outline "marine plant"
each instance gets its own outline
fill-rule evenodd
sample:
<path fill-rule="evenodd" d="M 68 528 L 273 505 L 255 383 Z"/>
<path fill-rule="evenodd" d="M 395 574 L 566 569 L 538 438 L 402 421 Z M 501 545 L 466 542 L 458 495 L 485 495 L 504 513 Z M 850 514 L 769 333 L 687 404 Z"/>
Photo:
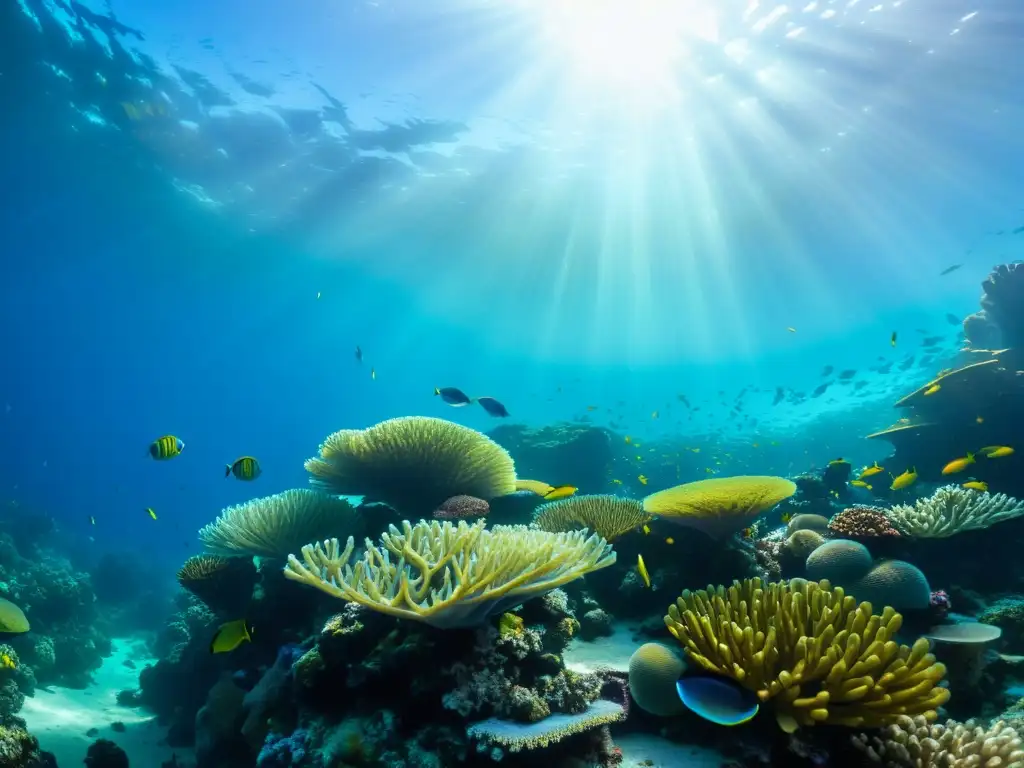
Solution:
<path fill-rule="evenodd" d="M 797 486 L 788 479 L 770 476 L 737 476 L 697 481 L 673 487 L 647 496 L 642 503 L 645 511 L 666 521 L 697 529 L 715 538 L 720 538 L 737 532 L 750 524 L 759 516 L 795 493 Z"/>
<path fill-rule="evenodd" d="M 445 628 L 477 625 L 489 617 L 615 562 L 615 554 L 608 542 L 596 534 L 583 532 L 553 533 L 517 526 L 497 526 L 488 530 L 482 520 L 474 524 L 431 521 L 403 522 L 401 531 L 393 525 L 381 535 L 379 547 L 367 538 L 363 556 L 351 564 L 355 541 L 350 536 L 343 550 L 336 539 L 301 547 L 302 560 L 290 554 L 284 573 L 287 578 L 309 585 L 340 599 L 359 603 L 376 611 Z"/>
<path fill-rule="evenodd" d="M 506 450 L 485 435 L 467 427 L 443 419 L 423 417 L 401 417 L 385 421 L 363 430 L 342 430 L 329 435 L 320 447 L 319 455 L 304 462 L 312 484 L 320 490 L 339 495 L 361 495 L 372 501 L 386 502 L 398 509 L 434 510 L 452 496 L 465 495 L 487 500 L 514 493 L 516 480 L 513 460 Z"/>
<path fill-rule="evenodd" d="M 614 495 L 583 495 L 543 504 L 536 510 L 534 522 L 542 531 L 561 532 L 584 528 L 591 530 L 611 542 L 650 521 L 652 516 L 645 511 L 641 502 Z"/>
<path fill-rule="evenodd" d="M 993 494 L 966 489 L 955 485 L 947 485 L 936 490 L 930 497 L 918 500 L 912 505 L 896 505 L 889 509 L 886 514 L 903 535 L 918 538 L 945 538 L 967 531 L 987 528 L 998 523 L 1024 515 L 1024 502 L 1002 494 Z"/>
<path fill-rule="evenodd" d="M 937 717 L 936 709 L 948 700 L 949 690 L 938 686 L 946 671 L 929 652 L 929 642 L 920 637 L 911 648 L 893 641 L 903 617 L 888 606 L 880 614 L 824 581 L 820 583 L 798 581 L 763 584 L 760 579 L 751 579 L 683 594 L 663 618 L 670 632 L 681 642 L 690 661 L 707 672 L 728 677 L 755 693 L 762 703 L 772 702 L 777 720 L 784 731 L 819 723 L 856 727 L 877 727 L 895 723 L 900 715 L 922 715 L 930 722 Z"/>

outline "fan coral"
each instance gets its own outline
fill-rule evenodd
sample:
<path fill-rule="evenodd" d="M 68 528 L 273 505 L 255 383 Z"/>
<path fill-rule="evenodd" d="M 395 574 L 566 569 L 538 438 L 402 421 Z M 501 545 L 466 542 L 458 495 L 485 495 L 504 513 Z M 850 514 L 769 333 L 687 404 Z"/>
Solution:
<path fill-rule="evenodd" d="M 903 535 L 919 538 L 946 538 L 968 530 L 983 529 L 1004 521 L 1024 515 L 1024 503 L 1003 494 L 994 494 L 965 489 L 955 485 L 948 485 L 936 490 L 931 497 L 917 500 L 914 505 L 898 505 L 889 509 L 886 514 Z"/>
<path fill-rule="evenodd" d="M 720 538 L 736 532 L 749 525 L 754 519 L 794 493 L 797 486 L 791 481 L 781 477 L 763 476 L 738 476 L 697 481 L 664 490 L 646 497 L 643 502 L 644 509 L 651 514 L 677 524 L 695 528 L 715 538 Z"/>
<path fill-rule="evenodd" d="M 450 421 L 424 417 L 403 417 L 384 421 L 364 430 L 341 430 L 329 436 L 320 447 L 320 457 L 306 460 L 305 465 L 314 485 L 333 494 L 365 496 L 368 500 L 386 502 L 397 509 L 418 508 L 434 509 L 451 497 L 463 494 L 488 500 L 516 492 L 514 461 L 505 449 L 481 433 Z"/>
<path fill-rule="evenodd" d="M 379 548 L 367 538 L 363 558 L 350 565 L 354 544 L 351 536 L 342 551 L 336 539 L 302 547 L 302 561 L 290 554 L 284 573 L 287 578 L 311 585 L 337 598 L 358 603 L 396 617 L 422 621 L 441 628 L 476 625 L 493 615 L 615 562 L 615 554 L 610 545 L 598 535 L 585 536 L 585 532 L 551 533 L 518 526 L 496 526 L 488 531 L 481 520 L 474 524 L 421 521 L 414 526 L 405 520 L 401 531 L 393 526 L 381 536 Z"/>
<path fill-rule="evenodd" d="M 208 552 L 224 556 L 243 555 L 283 558 L 309 541 L 324 539 L 351 525 L 354 518 L 354 507 L 345 500 L 307 489 L 287 491 L 226 508 L 215 521 L 203 527 L 199 532 L 199 539 Z"/>
<path fill-rule="evenodd" d="M 835 515 L 828 524 L 829 530 L 838 535 L 851 539 L 867 539 L 886 536 L 901 536 L 900 532 L 895 528 L 883 509 L 866 506 L 849 508 Z"/>
<path fill-rule="evenodd" d="M 490 511 L 488 501 L 471 496 L 459 495 L 448 499 L 435 510 L 433 516 L 438 519 L 460 519 L 486 516 Z"/>
<path fill-rule="evenodd" d="M 644 510 L 641 502 L 613 495 L 584 495 L 544 504 L 537 509 L 533 522 L 543 531 L 562 532 L 582 528 L 586 528 L 597 533 L 610 542 L 648 522 L 652 517 Z"/>
<path fill-rule="evenodd" d="M 903 620 L 891 607 L 874 616 L 868 604 L 859 604 L 839 588 L 831 588 L 827 581 L 762 584 L 759 578 L 695 592 L 685 591 L 664 619 L 668 629 L 683 645 L 690 660 L 707 671 L 732 678 L 756 694 L 761 702 L 773 701 L 778 722 L 785 731 L 817 723 L 859 727 L 876 727 L 893 723 L 902 714 L 922 714 L 929 720 L 936 719 L 936 709 L 949 699 L 949 690 L 938 686 L 946 671 L 929 652 L 929 642 L 921 637 L 911 648 L 892 641 Z"/>
<path fill-rule="evenodd" d="M 236 613 L 244 609 L 249 601 L 258 575 L 251 557 L 224 557 L 216 555 L 196 555 L 187 559 L 177 573 L 177 579 L 180 586 L 199 598 L 212 610 L 228 613 Z"/>
<path fill-rule="evenodd" d="M 1003 768 L 1021 768 L 1024 764 L 1024 751 L 1021 739 L 1015 730 L 1000 720 L 986 730 L 969 722 L 963 725 L 951 720 L 943 724 L 930 724 L 925 717 L 900 716 L 880 736 L 858 735 L 853 737 L 853 743 L 868 755 L 872 761 L 896 768 L 970 768 L 986 766 L 999 766 Z"/>

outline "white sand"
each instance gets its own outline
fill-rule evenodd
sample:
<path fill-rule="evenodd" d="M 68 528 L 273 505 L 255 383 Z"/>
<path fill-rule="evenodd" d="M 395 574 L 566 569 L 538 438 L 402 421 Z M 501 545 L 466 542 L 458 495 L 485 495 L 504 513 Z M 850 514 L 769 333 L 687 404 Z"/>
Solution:
<path fill-rule="evenodd" d="M 38 738 L 42 749 L 54 754 L 60 767 L 81 765 L 89 745 L 97 738 L 109 739 L 124 749 L 133 768 L 157 768 L 177 751 L 179 759 L 191 757 L 190 750 L 160 746 L 166 735 L 166 729 L 157 724 L 154 717 L 144 710 L 118 706 L 116 696 L 120 690 L 138 687 L 138 673 L 146 664 L 154 662 L 142 644 L 127 640 L 115 640 L 113 653 L 94 674 L 94 683 L 84 690 L 53 687 L 48 690 L 38 689 L 34 697 L 27 698 L 20 715 L 26 720 L 29 731 Z M 118 720 L 125 725 L 125 732 L 114 732 L 109 725 Z M 133 670 L 123 663 L 129 659 L 137 666 Z M 99 732 L 92 737 L 85 734 L 94 727 Z"/>
<path fill-rule="evenodd" d="M 652 768 L 720 768 L 727 760 L 717 751 L 697 746 L 680 744 L 669 741 L 659 736 L 650 734 L 632 733 L 614 739 L 616 745 L 622 750 L 623 756 L 622 768 L 635 768 L 642 765 Z"/>
<path fill-rule="evenodd" d="M 566 667 L 576 672 L 585 673 L 591 672 L 596 668 L 604 667 L 623 672 L 628 670 L 630 656 L 640 646 L 653 640 L 649 637 L 640 635 L 635 625 L 615 623 L 612 636 L 599 638 L 593 641 L 584 641 L 577 638 L 572 641 L 563 655 Z"/>

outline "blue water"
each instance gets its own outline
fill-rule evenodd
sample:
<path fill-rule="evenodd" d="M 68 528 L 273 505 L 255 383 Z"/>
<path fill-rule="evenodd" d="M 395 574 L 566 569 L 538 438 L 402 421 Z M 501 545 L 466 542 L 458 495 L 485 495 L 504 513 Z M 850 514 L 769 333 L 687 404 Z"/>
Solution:
<path fill-rule="evenodd" d="M 586 16 L 545 17 L 539 2 L 195 2 L 6 2 L 0 22 L 0 166 L 3 279 L 0 283 L 0 500 L 46 510 L 101 549 L 139 548 L 173 565 L 195 549 L 194 532 L 226 505 L 307 483 L 301 463 L 329 432 L 400 415 L 441 415 L 485 431 L 496 424 L 480 409 L 447 410 L 431 392 L 436 385 L 499 397 L 519 424 L 588 420 L 646 440 L 731 447 L 739 471 L 799 472 L 841 455 L 859 463 L 885 454 L 862 436 L 894 421 L 894 399 L 933 376 L 958 347 L 957 329 L 943 319 L 976 311 L 980 283 L 993 264 L 1021 257 L 1024 191 L 1022 125 L 1024 7 L 1012 0 L 816 3 L 775 17 L 770 4 L 686 2 L 678 50 L 661 71 L 622 83 L 641 51 L 624 25 L 587 61 L 577 56 Z M 823 397 L 771 406 L 776 386 L 810 393 L 824 365 L 857 369 L 862 390 L 834 385 Z M 244 453 L 259 457 L 264 473 L 254 485 L 223 479 L 223 466 Z M 187 451 L 171 463 L 149 461 L 146 446 L 165 432 L 181 436 Z M 922 368 L 919 329 L 944 336 L 941 355 Z M 908 371 L 868 372 L 870 365 L 917 356 Z M 746 387 L 745 413 L 758 422 L 729 420 L 734 399 Z M 691 420 L 677 395 L 702 408 Z"/>

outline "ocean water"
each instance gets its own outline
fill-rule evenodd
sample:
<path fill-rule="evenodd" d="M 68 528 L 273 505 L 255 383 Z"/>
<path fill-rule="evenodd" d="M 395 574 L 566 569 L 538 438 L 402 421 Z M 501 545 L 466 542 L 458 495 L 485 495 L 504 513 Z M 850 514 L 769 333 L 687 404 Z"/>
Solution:
<path fill-rule="evenodd" d="M 981 285 L 994 267 L 1024 258 L 1024 58 L 1024 7 L 1013 0 L 814 1 L 802 4 L 696 0 L 380 0 L 268 2 L 6 0 L 0 4 L 0 357 L 0 502 L 13 530 L 27 513 L 52 521 L 51 546 L 82 572 L 131 553 L 135 580 L 170 602 L 177 568 L 202 549 L 195 532 L 226 507 L 308 484 L 303 464 L 328 434 L 403 416 L 442 417 L 479 431 L 553 428 L 601 435 L 610 447 L 597 483 L 575 466 L 553 464 L 544 482 L 638 498 L 678 483 L 733 475 L 817 475 L 839 457 L 857 469 L 881 461 L 887 471 L 873 496 L 854 488 L 847 502 L 882 506 L 923 496 L 942 483 L 941 463 L 980 448 L 943 426 L 944 454 L 906 497 L 880 492 L 909 466 L 888 441 L 864 438 L 905 416 L 893 403 L 966 360 L 962 320 L 980 309 Z M 475 403 L 455 409 L 433 394 L 436 386 L 499 399 L 511 415 L 496 419 Z M 987 477 L 981 458 L 976 476 L 1011 496 L 1024 494 L 1020 464 Z M 186 449 L 172 461 L 152 461 L 148 445 L 165 433 L 181 438 Z M 225 477 L 225 467 L 244 454 L 258 458 L 262 473 L 253 483 Z M 107 636 L 148 620 L 99 604 Z M 1006 427 L 985 441 L 1012 447 L 1020 427 L 995 412 L 985 423 Z M 663 590 L 652 606 L 717 577 L 697 573 Z M 272 667 L 277 648 L 306 638 L 285 631 L 249 669 Z M 1002 591 L 968 587 L 985 604 L 1024 588 L 1008 575 Z M 150 646 L 132 656 L 124 639 L 113 659 L 145 662 L 166 655 Z M 626 543 L 619 563 L 631 568 L 639 545 Z M 936 590 L 952 587 L 926 570 Z"/>

